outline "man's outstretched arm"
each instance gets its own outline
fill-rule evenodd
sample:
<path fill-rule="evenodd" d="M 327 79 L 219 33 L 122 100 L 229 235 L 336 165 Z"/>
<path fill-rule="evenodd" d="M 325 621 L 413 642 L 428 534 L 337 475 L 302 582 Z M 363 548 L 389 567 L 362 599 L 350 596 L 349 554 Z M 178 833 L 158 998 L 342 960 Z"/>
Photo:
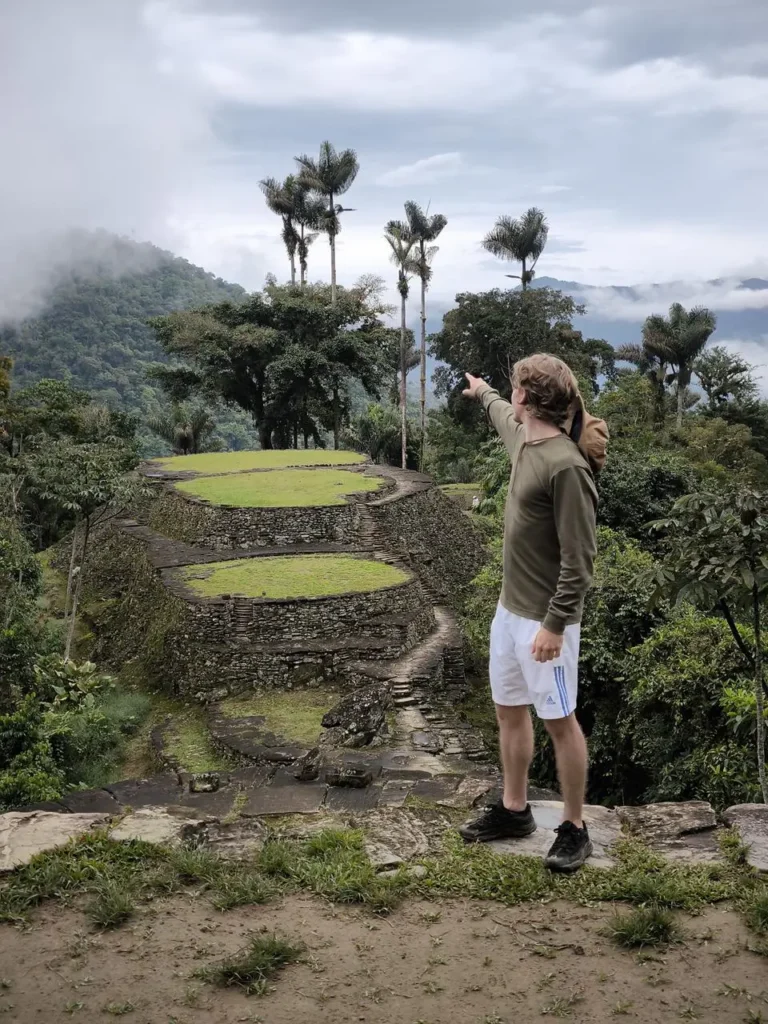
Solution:
<path fill-rule="evenodd" d="M 468 384 L 467 388 L 462 392 L 464 396 L 480 400 L 494 428 L 510 453 L 513 453 L 517 445 L 518 433 L 521 428 L 520 424 L 515 420 L 512 405 L 501 397 L 497 391 L 481 378 L 465 373 Z"/>

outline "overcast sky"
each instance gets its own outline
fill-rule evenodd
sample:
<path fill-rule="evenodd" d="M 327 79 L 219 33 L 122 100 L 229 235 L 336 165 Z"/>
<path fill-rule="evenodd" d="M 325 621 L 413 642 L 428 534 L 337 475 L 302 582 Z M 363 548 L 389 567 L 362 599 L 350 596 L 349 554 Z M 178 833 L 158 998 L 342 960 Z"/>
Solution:
<path fill-rule="evenodd" d="M 543 207 L 551 224 L 550 242 L 538 272 L 597 285 L 768 275 L 768 3 L 764 0 L 618 0 L 596 7 L 578 0 L 440 0 L 429 5 L 396 0 L 35 0 L 3 0 L 0 4 L 0 217 L 0 282 L 6 306 L 37 285 L 52 230 L 73 225 L 105 227 L 155 242 L 248 287 L 258 287 L 268 271 L 286 275 L 278 222 L 264 207 L 258 179 L 291 173 L 295 154 L 316 152 L 323 138 L 357 150 L 362 168 L 348 199 L 338 257 L 340 280 L 350 282 L 365 271 L 394 277 L 381 236 L 384 221 L 401 215 L 403 200 L 414 199 L 449 217 L 435 268 L 434 299 L 447 303 L 457 291 L 504 285 L 507 268 L 483 252 L 479 241 L 500 213 L 516 215 L 532 204 Z M 310 276 L 326 275 L 327 244 L 321 239 L 311 253 Z"/>

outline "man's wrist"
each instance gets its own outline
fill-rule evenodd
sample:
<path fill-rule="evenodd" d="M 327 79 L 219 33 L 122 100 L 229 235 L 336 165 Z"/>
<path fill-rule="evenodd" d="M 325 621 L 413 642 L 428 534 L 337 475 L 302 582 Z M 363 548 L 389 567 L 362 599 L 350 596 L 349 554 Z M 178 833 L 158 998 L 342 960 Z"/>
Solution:
<path fill-rule="evenodd" d="M 565 622 L 561 617 L 549 612 L 545 617 L 541 624 L 542 628 L 551 633 L 562 636 L 565 630 Z"/>

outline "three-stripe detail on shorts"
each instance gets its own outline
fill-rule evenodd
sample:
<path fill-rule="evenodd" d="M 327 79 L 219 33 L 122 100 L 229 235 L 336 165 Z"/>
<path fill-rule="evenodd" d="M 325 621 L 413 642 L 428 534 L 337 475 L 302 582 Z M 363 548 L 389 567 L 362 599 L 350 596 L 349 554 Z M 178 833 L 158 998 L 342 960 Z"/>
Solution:
<path fill-rule="evenodd" d="M 568 698 L 565 680 L 564 666 L 553 666 L 555 682 L 559 695 L 564 717 L 567 717 L 569 713 L 568 706 Z"/>

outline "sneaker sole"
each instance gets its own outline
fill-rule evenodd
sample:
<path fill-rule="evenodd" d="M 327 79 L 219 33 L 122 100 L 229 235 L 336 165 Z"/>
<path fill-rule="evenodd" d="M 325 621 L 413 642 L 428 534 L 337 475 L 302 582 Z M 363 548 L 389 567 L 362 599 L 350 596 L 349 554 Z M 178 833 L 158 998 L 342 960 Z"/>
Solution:
<path fill-rule="evenodd" d="M 560 873 L 573 873 L 581 868 L 588 859 L 594 852 L 593 844 L 590 840 L 584 850 L 582 858 L 577 862 L 571 865 L 565 866 L 559 864 L 555 862 L 549 862 L 545 857 L 544 864 L 549 870 Z"/>
<path fill-rule="evenodd" d="M 512 835 L 506 834 L 501 834 L 484 836 L 468 835 L 459 829 L 459 834 L 464 841 L 469 844 L 484 843 L 505 840 L 514 840 L 526 838 L 537 831 L 537 827 L 534 822 L 533 826 L 530 830 Z"/>

